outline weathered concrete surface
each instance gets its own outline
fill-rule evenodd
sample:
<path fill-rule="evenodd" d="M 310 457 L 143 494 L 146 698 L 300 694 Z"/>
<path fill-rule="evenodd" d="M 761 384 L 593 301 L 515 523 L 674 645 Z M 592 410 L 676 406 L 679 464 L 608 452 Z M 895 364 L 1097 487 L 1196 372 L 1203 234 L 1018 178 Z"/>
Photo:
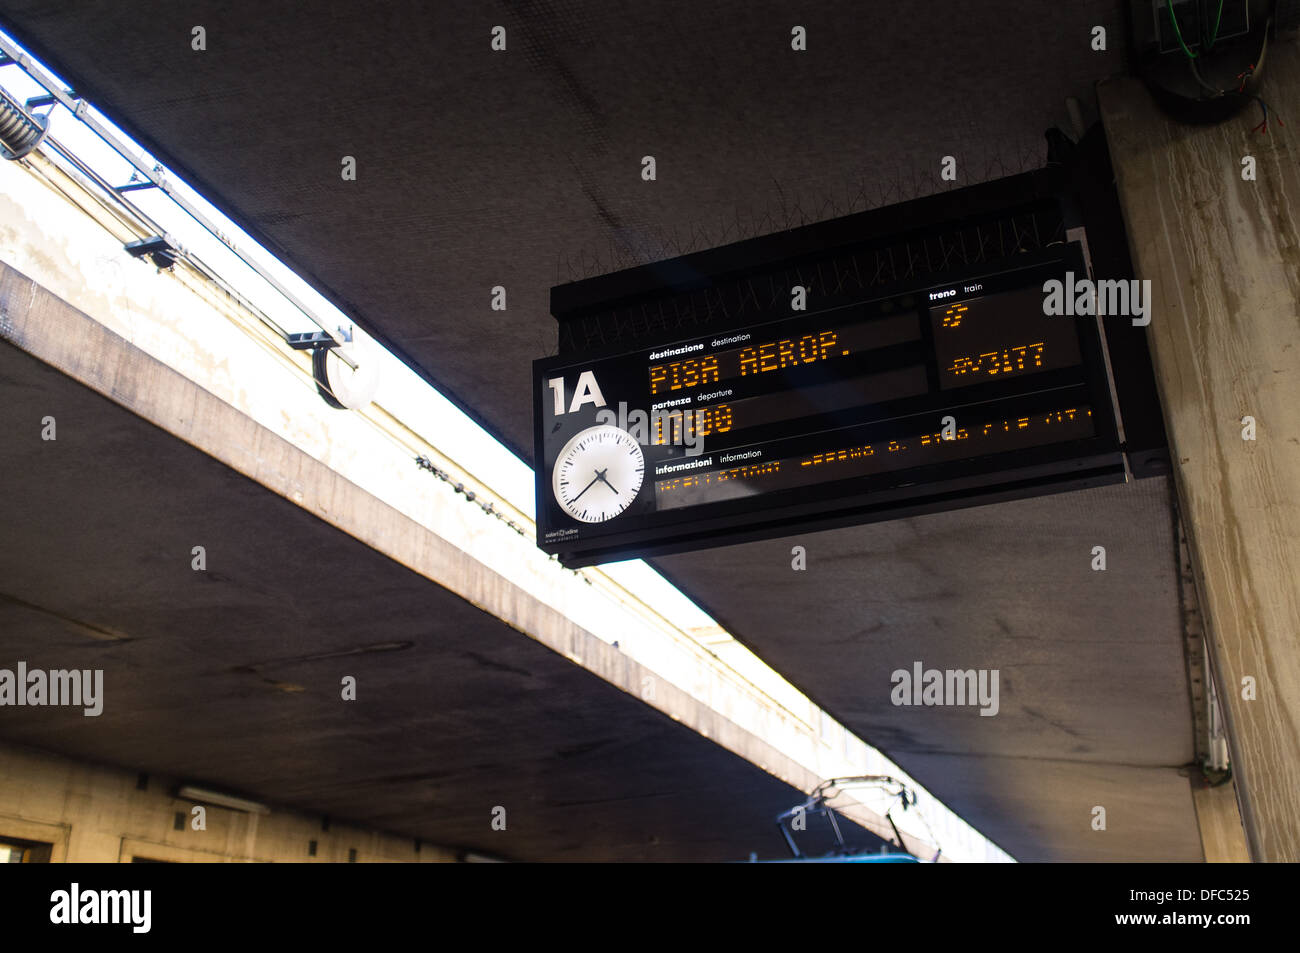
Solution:
<path fill-rule="evenodd" d="M 7 744 L 0 744 L 0 774 L 7 782 L 0 786 L 0 837 L 50 844 L 50 862 L 93 863 L 131 862 L 134 857 L 173 862 L 347 862 L 354 855 L 355 862 L 452 862 L 460 853 L 407 837 L 361 829 L 337 819 L 324 825 L 321 818 L 276 808 L 269 814 L 247 813 L 207 804 L 201 817 L 192 811 L 199 802 L 174 796 L 181 782 L 175 778 L 147 776 Z M 184 816 L 181 830 L 176 830 L 176 814 Z"/>
<path fill-rule="evenodd" d="M 1255 860 L 1300 861 L 1300 512 L 1300 215 L 1300 144 L 1292 117 L 1300 116 L 1300 49 L 1292 42 L 1270 48 L 1261 95 L 1289 124 L 1271 123 L 1267 136 L 1251 133 L 1255 112 L 1211 127 L 1182 127 L 1163 118 L 1138 82 L 1127 80 L 1105 83 L 1100 96 L 1138 276 L 1152 282 L 1154 316 L 1148 332 L 1176 467 L 1177 484 L 1229 725 L 1234 773 L 1242 795 L 1243 821 Z M 1254 157 L 1257 178 L 1243 180 L 1243 157 Z M 1254 418 L 1257 439 L 1243 440 L 1243 417 Z M 1257 698 L 1243 698 L 1243 678 L 1255 681 Z"/>
<path fill-rule="evenodd" d="M 1236 797 L 1236 785 L 1231 782 L 1214 787 L 1210 787 L 1193 780 L 1193 795 L 1206 863 L 1242 863 L 1251 861 Z"/>

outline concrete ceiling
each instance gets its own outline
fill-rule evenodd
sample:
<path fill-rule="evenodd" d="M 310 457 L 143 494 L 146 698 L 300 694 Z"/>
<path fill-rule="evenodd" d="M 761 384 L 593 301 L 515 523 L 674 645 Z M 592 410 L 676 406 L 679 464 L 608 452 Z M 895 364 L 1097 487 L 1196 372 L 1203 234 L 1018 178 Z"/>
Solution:
<path fill-rule="evenodd" d="M 719 621 L 862 737 L 871 740 L 996 843 L 1021 860 L 1197 860 L 1200 852 L 1185 766 L 1194 759 L 1189 698 L 1182 649 L 1167 480 L 1157 479 L 662 559 L 677 584 L 707 604 Z M 926 668 L 999 670 L 1000 709 L 992 718 L 968 707 L 895 707 L 890 701 L 891 673 L 920 661 Z M 1091 831 L 1091 809 L 1107 806 L 1108 835 Z M 807 548 L 807 571 L 792 572 L 790 549 L 796 543 Z M 1107 571 L 1092 571 L 1092 547 L 1106 547 Z M 739 588 L 737 576 L 756 581 Z"/>
<path fill-rule="evenodd" d="M 3 17 L 18 37 L 135 136 L 530 460 L 530 361 L 556 351 L 547 295 L 551 285 L 941 190 L 940 157 L 957 156 L 961 186 L 1042 165 L 1044 128 L 1065 123 L 1063 98 L 1078 95 L 1090 111 L 1093 81 L 1123 69 L 1121 2 L 917 2 L 867 14 L 859 3 L 817 3 L 791 16 L 786 3 L 723 2 L 673 11 L 631 2 L 577 3 L 388 3 L 307 11 L 257 2 L 63 5 L 11 0 Z M 1198 859 L 1200 852 L 1184 766 L 1194 755 L 1182 651 L 1168 484 L 1153 481 L 810 536 L 808 573 L 790 572 L 788 540 L 658 561 L 662 569 L 774 666 L 1020 859 Z M 1004 703 L 997 719 L 962 710 L 895 708 L 888 704 L 888 672 L 920 660 L 934 666 L 1000 668 Z M 1111 835 L 1092 834 L 1092 805 L 1108 805 Z M 1088 566 L 1092 546 L 1107 545 L 1112 568 L 1093 574 Z M 790 27 L 808 28 L 809 52 L 789 50 Z M 489 51 L 489 30 L 507 26 L 508 53 Z M 1110 52 L 1090 49 L 1092 26 L 1108 28 Z M 492 286 L 507 286 L 509 310 L 489 310 Z M 658 181 L 640 181 L 641 156 L 656 156 Z M 341 156 L 357 157 L 357 182 L 340 180 Z M 207 52 L 190 49 L 193 25 L 207 29 Z"/>
<path fill-rule="evenodd" d="M 5 667 L 104 669 L 104 713 L 88 719 L 79 708 L 7 708 L 0 725 L 2 739 L 88 760 L 181 779 L 443 845 L 518 860 L 738 860 L 789 856 L 772 821 L 803 794 L 544 646 L 7 343 L 0 343 L 0 427 L 5 488 L 0 497 L 0 657 Z M 50 413 L 58 422 L 58 441 L 45 443 L 32 425 Z M 341 674 L 357 677 L 357 701 L 340 701 Z M 208 571 L 192 571 L 189 553 L 196 544 L 207 548 Z M 853 841 L 875 850 L 880 840 L 850 822 Z M 827 850 L 825 832 L 809 829 L 804 850 Z M 506 806 L 507 831 L 490 830 L 491 811 Z"/>
<path fill-rule="evenodd" d="M 555 352 L 556 331 L 548 310 L 551 285 L 952 187 L 938 178 L 942 156 L 957 157 L 961 185 L 1042 166 L 1045 128 L 1064 123 L 1067 94 L 1092 102 L 1091 83 L 1122 68 L 1121 3 L 993 0 L 899 3 L 874 13 L 844 1 L 807 4 L 795 18 L 780 0 L 732 0 L 675 9 L 627 0 L 580 3 L 398 2 L 304 7 L 247 0 L 162 5 L 134 0 L 71 4 L 6 0 L 0 20 L 72 84 L 365 326 L 402 352 L 526 459 L 531 459 L 530 361 Z M 1089 32 L 1095 24 L 1110 28 L 1111 51 L 1093 52 Z M 808 52 L 790 51 L 790 30 L 796 22 L 808 30 Z M 507 27 L 508 52 L 490 51 L 490 29 Z M 345 183 L 339 174 L 345 154 L 357 158 L 357 180 Z M 491 288 L 507 287 L 508 311 L 490 310 Z M 657 182 L 639 178 L 645 154 L 657 157 Z M 207 52 L 190 49 L 193 26 L 206 28 Z"/>

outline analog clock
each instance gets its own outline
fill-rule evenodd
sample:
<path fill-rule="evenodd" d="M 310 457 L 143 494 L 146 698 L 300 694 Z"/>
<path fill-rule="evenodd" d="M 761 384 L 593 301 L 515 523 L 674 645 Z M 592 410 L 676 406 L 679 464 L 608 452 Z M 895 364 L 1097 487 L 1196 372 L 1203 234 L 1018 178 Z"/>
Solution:
<path fill-rule="evenodd" d="M 579 432 L 561 449 L 553 469 L 553 494 L 563 510 L 574 519 L 588 523 L 600 523 L 618 516 L 634 501 L 642 485 L 644 470 L 644 459 L 639 443 L 627 432 L 613 425 L 598 425 Z"/>

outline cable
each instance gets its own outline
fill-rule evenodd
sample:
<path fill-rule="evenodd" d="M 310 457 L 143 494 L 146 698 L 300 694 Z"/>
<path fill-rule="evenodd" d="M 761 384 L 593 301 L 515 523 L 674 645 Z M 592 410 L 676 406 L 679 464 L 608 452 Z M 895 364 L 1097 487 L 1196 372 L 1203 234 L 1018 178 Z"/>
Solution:
<path fill-rule="evenodd" d="M 1195 60 L 1201 54 L 1191 51 L 1183 39 L 1176 15 L 1173 9 L 1173 0 L 1166 0 L 1168 13 L 1177 39 L 1184 52 L 1190 60 Z M 1224 0 L 1220 0 L 1212 32 L 1207 40 L 1202 29 L 1202 41 L 1205 45 L 1205 52 L 1212 50 L 1216 41 L 1222 15 Z"/>
<path fill-rule="evenodd" d="M 427 470 L 439 479 L 451 485 L 457 494 L 464 494 L 467 501 L 476 502 L 485 514 L 496 517 L 521 536 L 527 537 L 527 531 L 505 515 L 490 501 L 485 503 L 478 500 L 476 492 L 472 490 L 467 490 L 463 483 L 456 480 L 452 474 L 438 467 L 427 457 L 421 455 L 414 458 L 416 465 L 421 469 Z"/>
<path fill-rule="evenodd" d="M 913 800 L 913 806 L 916 814 L 925 826 L 931 840 L 931 844 L 936 848 L 936 852 L 931 860 L 932 863 L 937 862 L 942 852 L 942 848 L 939 843 L 939 840 L 932 826 L 920 808 L 916 806 L 915 800 Z"/>
<path fill-rule="evenodd" d="M 1187 60 L 1191 72 L 1199 85 L 1204 89 L 1212 94 L 1212 98 L 1224 95 L 1225 91 L 1212 86 L 1205 82 L 1201 76 L 1196 64 L 1195 58 Z"/>
<path fill-rule="evenodd" d="M 911 806 L 924 825 L 936 850 L 933 860 L 937 861 L 942 851 L 935 833 L 927 818 L 917 805 L 917 797 L 915 792 L 897 779 L 887 775 L 862 775 L 828 779 L 817 786 L 804 804 L 805 808 L 819 804 L 830 810 L 834 810 L 830 803 L 841 794 L 843 786 L 850 784 L 872 784 L 877 786 L 892 798 L 897 800 L 906 812 Z M 890 814 L 893 804 L 884 812 L 884 817 L 895 831 L 901 850 L 910 853 L 902 834 Z M 786 811 L 778 822 L 790 813 Z"/>
<path fill-rule="evenodd" d="M 1195 60 L 1199 54 L 1192 52 L 1184 42 L 1177 19 L 1173 9 L 1173 4 L 1172 0 L 1166 0 L 1169 15 L 1178 42 L 1189 59 Z"/>
<path fill-rule="evenodd" d="M 1268 133 L 1269 117 L 1269 110 L 1267 105 L 1263 99 L 1258 96 L 1254 96 L 1255 101 L 1260 105 L 1263 117 L 1261 122 L 1252 128 L 1252 131 L 1257 131 L 1266 134 Z M 1283 120 L 1275 115 L 1275 118 L 1278 125 L 1284 125 Z"/>
<path fill-rule="evenodd" d="M 1212 32 L 1208 40 L 1206 47 L 1207 51 L 1212 50 L 1216 41 L 1223 10 L 1224 0 L 1220 0 Z"/>
<path fill-rule="evenodd" d="M 1186 56 L 1190 71 L 1198 85 L 1214 98 L 1226 95 L 1229 91 L 1211 85 L 1204 80 L 1195 62 L 1202 54 L 1191 51 L 1183 39 L 1176 15 L 1173 9 L 1173 0 L 1166 0 L 1167 10 L 1178 42 Z M 1245 93 L 1245 87 L 1262 64 L 1264 51 L 1267 45 L 1266 34 L 1259 62 L 1250 64 L 1247 69 L 1237 75 L 1239 82 L 1236 93 Z M 1218 38 L 1224 0 L 1220 0 L 1211 34 L 1207 40 L 1202 33 L 1206 53 L 1212 49 Z M 1267 131 L 1267 106 L 1257 97 L 1252 97 L 1259 101 L 1264 111 L 1264 121 L 1253 129 Z"/>

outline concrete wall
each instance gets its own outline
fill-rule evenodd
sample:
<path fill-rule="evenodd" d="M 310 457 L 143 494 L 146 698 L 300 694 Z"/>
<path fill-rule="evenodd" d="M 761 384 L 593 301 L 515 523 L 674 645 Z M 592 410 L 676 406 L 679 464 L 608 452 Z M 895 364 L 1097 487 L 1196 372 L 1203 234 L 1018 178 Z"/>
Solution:
<path fill-rule="evenodd" d="M 1267 134 L 1251 131 L 1260 114 L 1254 109 L 1215 126 L 1183 126 L 1162 115 L 1138 80 L 1123 78 L 1101 84 L 1100 100 L 1138 277 L 1152 282 L 1151 322 L 1148 335 L 1174 460 L 1181 512 L 1188 534 L 1216 674 L 1221 680 L 1233 768 L 1253 860 L 1300 861 L 1300 498 L 1300 305 L 1300 223 L 1295 206 L 1300 187 L 1296 118 L 1300 118 L 1300 45 L 1289 41 L 1271 46 L 1260 92 L 1272 117 Z"/>
<path fill-rule="evenodd" d="M 272 808 L 271 813 L 261 816 L 204 804 L 206 830 L 193 830 L 195 801 L 175 797 L 179 781 L 170 778 L 140 775 L 8 745 L 0 745 L 0 842 L 13 838 L 52 844 L 52 862 L 131 862 L 133 857 L 174 862 L 346 862 L 354 858 L 356 862 L 449 862 L 457 859 L 456 852 L 406 838 Z M 176 831 L 177 815 L 182 815 L 182 829 Z M 312 841 L 316 844 L 314 857 L 309 850 Z"/>

